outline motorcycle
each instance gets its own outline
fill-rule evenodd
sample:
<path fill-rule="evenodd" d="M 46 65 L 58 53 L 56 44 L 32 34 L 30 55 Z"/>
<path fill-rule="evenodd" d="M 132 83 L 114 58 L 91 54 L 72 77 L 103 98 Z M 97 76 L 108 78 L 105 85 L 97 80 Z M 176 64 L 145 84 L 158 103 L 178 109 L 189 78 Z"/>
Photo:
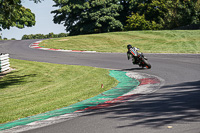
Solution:
<path fill-rule="evenodd" d="M 127 54 L 128 58 L 128 61 L 130 59 L 130 55 L 132 55 L 132 63 L 135 65 L 136 64 L 143 68 L 146 67 L 148 69 L 152 68 L 151 67 L 151 64 L 147 61 L 148 59 L 142 54 L 144 53 L 139 53 L 138 50 L 139 52 L 139 48 L 133 47 L 130 45 L 127 46 L 128 50 Z"/>

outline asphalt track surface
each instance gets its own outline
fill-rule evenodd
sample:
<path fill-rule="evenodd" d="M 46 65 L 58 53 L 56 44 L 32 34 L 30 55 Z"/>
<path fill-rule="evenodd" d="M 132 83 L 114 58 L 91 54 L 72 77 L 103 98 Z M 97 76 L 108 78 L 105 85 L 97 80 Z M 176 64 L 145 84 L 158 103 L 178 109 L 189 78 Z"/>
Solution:
<path fill-rule="evenodd" d="M 200 55 L 186 54 L 145 54 L 149 61 L 152 65 L 152 69 L 149 70 L 145 69 L 141 69 L 137 66 L 133 66 L 130 61 L 128 61 L 125 53 L 74 53 L 66 52 L 46 51 L 28 48 L 28 45 L 38 40 L 29 40 L 25 41 L 0 41 L 0 53 L 9 53 L 11 58 L 34 61 L 54 63 L 61 64 L 80 65 L 122 70 L 127 71 L 139 72 L 158 76 L 165 80 L 165 84 L 157 91 L 149 95 L 142 97 L 138 100 L 124 103 L 117 106 L 92 111 L 84 115 L 68 120 L 64 122 L 32 130 L 25 132 L 32 133 L 86 133 L 200 133 Z"/>

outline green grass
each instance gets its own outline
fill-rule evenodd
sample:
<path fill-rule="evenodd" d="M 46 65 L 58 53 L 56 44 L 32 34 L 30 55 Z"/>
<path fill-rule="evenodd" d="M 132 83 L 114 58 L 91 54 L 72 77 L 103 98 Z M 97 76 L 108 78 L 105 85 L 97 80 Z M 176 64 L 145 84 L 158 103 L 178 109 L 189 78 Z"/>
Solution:
<path fill-rule="evenodd" d="M 131 44 L 134 46 L 139 47 L 142 52 L 147 53 L 189 53 L 200 54 L 200 30 L 178 30 L 180 31 L 172 30 L 170 31 L 168 30 L 164 31 L 139 31 L 119 32 L 115 32 L 99 34 L 82 35 L 76 36 L 70 36 L 65 38 L 61 38 L 46 40 L 41 43 L 40 46 L 51 48 L 70 50 L 84 50 L 102 52 L 117 52 L 122 53 L 126 52 L 126 48 L 127 44 Z"/>
<path fill-rule="evenodd" d="M 10 121 L 17 120 L 18 118 L 22 118 L 33 115 L 45 112 L 70 105 L 91 97 L 95 96 L 117 85 L 118 81 L 113 78 L 109 76 L 109 71 L 104 69 L 97 68 L 91 67 L 79 66 L 65 65 L 35 62 L 19 60 L 11 59 L 11 67 L 15 69 L 11 72 L 2 78 L 0 80 L 0 123 L 4 123 Z M 104 84 L 104 88 L 102 89 L 100 84 Z"/>

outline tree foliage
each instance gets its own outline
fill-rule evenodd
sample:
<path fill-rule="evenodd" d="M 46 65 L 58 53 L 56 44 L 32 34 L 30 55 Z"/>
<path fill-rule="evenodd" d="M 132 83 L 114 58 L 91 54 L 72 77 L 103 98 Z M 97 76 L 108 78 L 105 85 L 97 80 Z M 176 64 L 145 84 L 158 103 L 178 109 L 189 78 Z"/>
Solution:
<path fill-rule="evenodd" d="M 9 29 L 11 27 L 15 27 L 13 26 L 20 28 L 24 28 L 25 26 L 30 27 L 35 25 L 35 16 L 31 11 L 31 10 L 26 8 L 22 6 L 21 1 L 22 0 L 0 0 L 0 30 L 5 29 Z M 40 0 L 30 0 L 32 1 L 36 2 L 34 3 L 41 2 L 41 0 Z"/>
<path fill-rule="evenodd" d="M 23 35 L 22 40 L 35 39 L 42 39 L 55 38 L 66 37 L 69 35 L 66 33 L 55 34 L 52 32 L 50 33 L 45 35 L 43 34 L 37 34 Z"/>
<path fill-rule="evenodd" d="M 83 34 L 114 31 L 119 31 L 125 28 L 125 30 L 144 30 L 149 29 L 153 30 L 158 29 L 172 29 L 181 26 L 192 24 L 196 24 L 200 22 L 200 0 L 144 0 L 84 0 L 75 0 L 77 1 L 69 0 L 54 0 L 55 4 L 54 6 L 60 8 L 51 12 L 55 14 L 54 17 L 54 22 L 59 24 L 64 23 L 66 30 L 70 32 L 70 35 L 74 35 Z"/>
<path fill-rule="evenodd" d="M 158 24 L 154 21 L 149 21 L 145 19 L 145 17 L 144 13 L 141 17 L 137 12 L 136 14 L 132 13 L 133 14 L 129 17 L 128 18 L 126 27 L 125 25 L 125 30 L 157 30 L 162 28 L 162 25 Z"/>
<path fill-rule="evenodd" d="M 59 24 L 63 22 L 66 27 L 66 31 L 69 31 L 71 36 L 72 35 L 85 34 L 94 33 L 116 31 L 122 30 L 123 26 L 120 21 L 115 18 L 119 16 L 119 13 L 118 13 L 121 9 L 121 5 L 118 4 L 118 0 L 75 0 L 77 1 L 69 0 L 65 0 L 67 1 L 61 0 L 55 0 L 53 1 L 57 4 L 53 5 L 56 7 L 61 7 L 58 9 L 51 12 L 55 14 L 54 18 L 54 22 Z"/>
<path fill-rule="evenodd" d="M 168 12 L 166 16 L 166 25 L 165 23 L 166 29 L 172 29 L 177 27 L 184 26 L 192 24 L 199 24 L 200 22 L 200 7 L 199 5 L 200 1 L 198 0 L 177 0 L 173 1 L 167 1 L 168 8 Z"/>
<path fill-rule="evenodd" d="M 149 0 L 144 1 L 138 0 L 132 0 L 131 3 L 130 7 L 135 14 L 130 14 L 127 18 L 126 30 L 137 30 L 137 28 L 138 22 L 132 20 L 135 18 L 135 20 L 140 18 L 144 19 L 143 20 L 140 25 L 143 25 L 143 31 L 144 29 L 145 31 L 146 27 L 145 25 L 149 25 L 148 23 L 154 24 L 152 26 L 156 29 L 173 29 L 178 27 L 192 24 L 196 24 L 200 23 L 200 8 L 199 0 Z M 135 25 L 135 28 L 132 26 Z M 147 29 L 151 29 L 153 28 L 149 28 Z M 137 15 L 139 14 L 140 16 Z"/>
<path fill-rule="evenodd" d="M 66 30 L 72 35 L 108 32 L 112 31 L 131 30 L 144 30 L 151 29 L 149 30 L 164 29 L 172 29 L 183 26 L 194 24 L 200 24 L 200 0 L 52 0 L 56 3 L 54 6 L 59 8 L 51 12 L 54 14 L 54 23 L 59 24 L 64 24 Z M 23 7 L 20 0 L 0 0 L 0 29 L 8 29 L 13 26 L 20 28 L 24 28 L 26 26 L 30 27 L 35 25 L 35 16 L 30 9 Z M 43 0 L 28 0 L 37 3 Z"/>

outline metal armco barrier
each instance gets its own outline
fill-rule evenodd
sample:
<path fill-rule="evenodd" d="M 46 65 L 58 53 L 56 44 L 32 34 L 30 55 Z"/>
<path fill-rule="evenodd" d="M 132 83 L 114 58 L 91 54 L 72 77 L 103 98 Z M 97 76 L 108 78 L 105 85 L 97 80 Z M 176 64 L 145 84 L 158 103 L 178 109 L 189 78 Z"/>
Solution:
<path fill-rule="evenodd" d="M 4 54 L 0 53 L 0 73 L 1 73 L 10 69 L 9 55 L 10 54 Z"/>

